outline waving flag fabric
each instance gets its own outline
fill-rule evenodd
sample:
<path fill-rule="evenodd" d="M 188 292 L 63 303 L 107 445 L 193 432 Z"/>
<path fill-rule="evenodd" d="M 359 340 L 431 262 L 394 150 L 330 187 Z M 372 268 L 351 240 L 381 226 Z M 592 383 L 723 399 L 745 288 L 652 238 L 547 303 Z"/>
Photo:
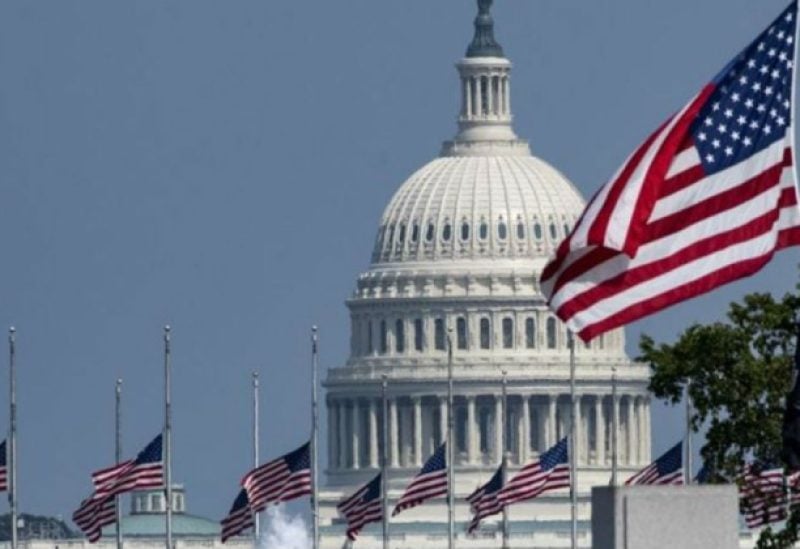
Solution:
<path fill-rule="evenodd" d="M 541 276 L 542 288 L 556 314 L 584 340 L 760 270 L 778 249 L 800 243 L 800 230 L 792 146 L 792 84 L 794 77 L 794 47 L 797 6 L 794 2 L 778 18 L 678 113 L 670 118 L 635 151 L 606 185 L 598 191 Z"/>
<path fill-rule="evenodd" d="M 381 495 L 381 474 L 378 474 L 375 478 L 361 488 L 354 494 L 337 505 L 337 509 L 347 521 L 347 537 L 350 541 L 354 541 L 363 527 L 367 524 L 383 520 L 383 505 Z"/>
<path fill-rule="evenodd" d="M 306 443 L 299 448 L 270 462 L 266 463 L 251 471 L 243 478 L 242 485 L 245 489 L 253 511 L 257 513 L 263 511 L 269 504 L 289 501 L 312 493 L 312 488 L 310 454 L 310 443 Z"/>
<path fill-rule="evenodd" d="M 221 540 L 223 544 L 230 538 L 238 535 L 254 525 L 254 521 L 253 514 L 247 494 L 245 489 L 241 489 L 234 502 L 227 516 L 221 522 Z"/>
<path fill-rule="evenodd" d="M 442 496 L 447 494 L 448 487 L 446 453 L 446 441 L 436 451 L 427 461 L 420 472 L 412 481 L 392 512 L 392 516 L 396 516 L 403 510 L 414 507 L 429 499 Z"/>
<path fill-rule="evenodd" d="M 7 458 L 7 444 L 5 439 L 0 444 L 0 491 L 8 491 L 8 481 Z"/>
<path fill-rule="evenodd" d="M 545 492 L 570 486 L 570 474 L 567 437 L 563 439 L 554 446 L 542 454 L 539 460 L 525 466 L 498 492 L 497 499 L 503 505 L 509 505 L 537 497 Z"/>
<path fill-rule="evenodd" d="M 478 529 L 482 519 L 502 512 L 503 506 L 498 500 L 497 495 L 503 486 L 502 479 L 503 475 L 502 464 L 488 482 L 474 491 L 467 499 L 473 513 L 473 517 L 467 528 L 468 533 L 472 533 Z"/>
<path fill-rule="evenodd" d="M 683 443 L 681 441 L 661 456 L 654 462 L 641 470 L 625 482 L 626 485 L 680 485 L 684 483 L 684 474 L 682 461 Z"/>
<path fill-rule="evenodd" d="M 73 520 L 78 526 L 87 538 L 90 543 L 95 543 L 102 537 L 102 527 L 115 523 L 116 519 L 116 500 L 115 496 L 110 496 L 104 499 L 94 499 L 90 497 L 82 501 L 80 506 L 73 514 Z"/>

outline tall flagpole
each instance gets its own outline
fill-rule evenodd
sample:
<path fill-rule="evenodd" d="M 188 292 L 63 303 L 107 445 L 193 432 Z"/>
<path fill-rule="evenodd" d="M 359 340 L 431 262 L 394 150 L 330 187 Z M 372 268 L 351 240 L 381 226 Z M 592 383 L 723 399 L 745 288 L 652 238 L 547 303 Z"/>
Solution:
<path fill-rule="evenodd" d="M 382 374 L 382 431 L 381 466 L 381 486 L 382 508 L 382 545 L 383 549 L 389 549 L 388 493 L 387 462 L 386 456 L 387 452 L 388 412 L 387 387 L 387 374 Z"/>
<path fill-rule="evenodd" d="M 452 328 L 449 328 L 447 338 L 448 360 L 447 364 L 448 370 L 448 406 L 447 437 L 446 441 L 447 465 L 448 487 L 448 549 L 454 549 L 455 524 L 454 515 L 455 508 L 454 493 L 455 489 L 454 482 L 454 444 L 453 435 L 454 427 L 453 400 L 453 359 L 452 336 Z"/>
<path fill-rule="evenodd" d="M 576 426 L 577 421 L 576 412 L 575 363 L 575 344 L 574 335 L 571 330 L 567 332 L 568 339 L 570 370 L 571 417 L 569 439 L 570 477 L 571 519 L 571 545 L 572 549 L 577 549 L 577 461 Z"/>
<path fill-rule="evenodd" d="M 118 466 L 121 462 L 122 449 L 121 436 L 121 401 L 122 379 L 117 379 L 115 389 L 115 459 Z M 117 549 L 123 549 L 123 540 L 121 527 L 122 515 L 120 504 L 120 496 L 115 494 L 116 532 L 116 541 Z"/>
<path fill-rule="evenodd" d="M 507 447 L 507 396 L 507 373 L 504 369 L 502 372 L 502 392 L 501 435 L 501 480 L 502 486 L 506 486 L 507 478 L 508 457 L 506 449 Z M 508 506 L 504 505 L 502 509 L 502 549 L 508 549 L 509 545 L 509 525 Z"/>
<path fill-rule="evenodd" d="M 313 548 L 318 549 L 319 545 L 319 503 L 318 498 L 319 494 L 318 485 L 318 408 L 317 395 L 318 373 L 318 331 L 316 326 L 312 326 L 312 433 L 311 454 L 312 476 L 312 503 L 313 525 Z"/>
<path fill-rule="evenodd" d="M 165 497 L 166 521 L 166 532 L 165 539 L 166 549 L 172 549 L 172 493 L 171 470 L 171 396 L 170 357 L 171 351 L 170 346 L 171 340 L 170 325 L 164 326 L 164 343 L 165 407 L 164 440 Z"/>
<path fill-rule="evenodd" d="M 259 466 L 259 374 L 255 370 L 252 374 L 253 404 L 253 465 L 255 469 Z M 254 526 L 253 533 L 257 544 L 260 532 L 260 518 L 259 513 L 254 513 Z"/>
<path fill-rule="evenodd" d="M 15 327 L 9 327 L 9 349 L 10 401 L 10 426 L 9 447 L 10 477 L 8 498 L 10 506 L 11 538 L 11 549 L 17 549 L 17 484 L 16 439 L 17 432 L 16 419 L 16 386 L 15 363 Z"/>
<path fill-rule="evenodd" d="M 612 366 L 612 412 L 611 455 L 612 465 L 611 486 L 617 486 L 618 480 L 618 439 L 619 415 L 617 389 L 617 381 L 616 366 Z"/>
<path fill-rule="evenodd" d="M 692 407 L 689 383 L 687 380 L 685 391 L 685 404 L 686 426 L 686 456 L 684 472 L 685 482 L 686 486 L 692 484 L 692 480 L 693 458 L 691 418 L 692 414 Z"/>

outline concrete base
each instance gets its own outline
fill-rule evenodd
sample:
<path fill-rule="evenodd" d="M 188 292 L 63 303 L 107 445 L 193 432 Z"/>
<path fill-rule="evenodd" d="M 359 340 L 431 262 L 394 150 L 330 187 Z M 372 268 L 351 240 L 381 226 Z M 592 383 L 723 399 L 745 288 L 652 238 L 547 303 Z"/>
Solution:
<path fill-rule="evenodd" d="M 670 548 L 693 549 L 731 549 L 739 547 L 738 517 L 738 503 L 736 486 L 662 486 L 596 487 L 592 489 L 592 529 L 593 549 L 655 549 Z"/>

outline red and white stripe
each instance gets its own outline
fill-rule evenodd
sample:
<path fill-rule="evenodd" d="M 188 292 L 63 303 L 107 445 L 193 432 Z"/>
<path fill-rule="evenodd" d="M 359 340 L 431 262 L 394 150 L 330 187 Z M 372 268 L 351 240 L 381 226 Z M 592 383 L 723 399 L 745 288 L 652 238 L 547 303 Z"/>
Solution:
<path fill-rule="evenodd" d="M 115 523 L 116 519 L 116 501 L 114 496 L 101 500 L 91 497 L 84 499 L 79 508 L 73 514 L 73 520 L 85 535 L 90 543 L 95 543 L 102 537 L 102 527 Z"/>
<path fill-rule="evenodd" d="M 656 463 L 652 463 L 637 473 L 626 481 L 624 485 L 684 485 L 684 471 L 682 467 L 673 472 L 661 476 Z"/>
<path fill-rule="evenodd" d="M 403 510 L 417 506 L 427 500 L 446 495 L 448 486 L 447 473 L 447 468 L 421 474 L 414 478 L 392 512 L 392 516 L 395 516 Z"/>
<path fill-rule="evenodd" d="M 471 534 L 479 529 L 481 520 L 485 518 L 502 512 L 504 506 L 497 499 L 498 492 L 486 493 L 485 486 L 482 486 L 466 498 L 470 506 L 473 516 L 466 531 Z"/>
<path fill-rule="evenodd" d="M 742 484 L 740 488 L 740 496 L 741 508 L 746 522 L 749 528 L 754 528 L 786 519 L 786 497 L 784 483 L 784 474 L 782 468 L 777 468 L 756 472 L 749 466 L 742 480 Z"/>
<path fill-rule="evenodd" d="M 310 468 L 302 469 L 292 472 L 288 466 L 285 459 L 282 457 L 265 464 L 253 470 L 244 477 L 241 484 L 247 492 L 251 507 L 257 513 L 266 509 L 267 505 L 274 503 L 285 502 L 300 497 L 312 494 L 312 482 Z"/>
<path fill-rule="evenodd" d="M 383 517 L 383 503 L 381 498 L 373 499 L 369 501 L 364 501 L 365 494 L 369 491 L 370 483 L 357 490 L 357 492 L 337 505 L 337 509 L 347 522 L 347 529 L 346 534 L 349 540 L 355 541 L 359 533 L 366 524 L 382 521 Z"/>
<path fill-rule="evenodd" d="M 96 487 L 94 499 L 104 499 L 110 496 L 116 495 L 135 490 L 153 488 L 162 488 L 164 484 L 163 462 L 153 462 L 136 465 L 135 462 L 131 462 L 126 466 L 120 468 L 116 477 L 111 477 L 104 483 Z M 95 475 L 102 472 L 102 470 L 93 474 L 93 480 Z"/>
<path fill-rule="evenodd" d="M 565 463 L 560 463 L 547 470 L 541 468 L 540 461 L 536 461 L 522 468 L 497 494 L 497 501 L 502 505 L 509 505 L 537 497 L 542 493 L 570 486 L 570 474 L 569 465 Z"/>
<path fill-rule="evenodd" d="M 776 250 L 800 243 L 800 219 L 791 151 L 790 127 L 787 137 L 749 158 L 713 175 L 706 176 L 688 130 L 701 106 L 714 89 L 710 84 L 681 112 L 653 133 L 591 201 L 573 230 L 542 274 L 541 284 L 553 311 L 585 340 L 739 278 L 755 273 L 770 260 Z"/>
<path fill-rule="evenodd" d="M 91 476 L 92 478 L 92 482 L 96 490 L 101 488 L 110 482 L 118 479 L 122 473 L 128 470 L 133 464 L 135 460 L 128 460 L 113 466 L 93 472 Z"/>

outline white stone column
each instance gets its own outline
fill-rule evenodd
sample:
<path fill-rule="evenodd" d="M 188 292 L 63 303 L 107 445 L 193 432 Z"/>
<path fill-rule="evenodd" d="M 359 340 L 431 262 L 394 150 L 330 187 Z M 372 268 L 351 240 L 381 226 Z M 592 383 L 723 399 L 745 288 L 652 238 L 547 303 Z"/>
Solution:
<path fill-rule="evenodd" d="M 626 415 L 626 435 L 625 439 L 626 447 L 626 463 L 631 464 L 635 463 L 634 441 L 635 433 L 635 427 L 633 415 L 633 398 L 629 396 L 626 399 L 625 413 Z"/>
<path fill-rule="evenodd" d="M 605 462 L 605 419 L 603 415 L 603 396 L 598 394 L 595 398 L 595 463 L 602 466 Z"/>
<path fill-rule="evenodd" d="M 522 395 L 521 416 L 521 431 L 519 438 L 520 443 L 519 462 L 524 464 L 528 461 L 531 445 L 530 397 L 526 395 Z"/>
<path fill-rule="evenodd" d="M 437 445 L 440 445 L 446 440 L 447 436 L 448 409 L 447 404 L 448 402 L 446 397 L 439 397 L 439 430 L 440 438 Z M 456 441 L 448 441 L 448 444 L 454 444 Z M 455 455 L 455 452 L 452 453 Z"/>
<path fill-rule="evenodd" d="M 413 409 L 413 421 L 414 425 L 413 446 L 414 462 L 417 466 L 421 466 L 422 462 L 422 421 L 421 398 L 417 396 L 412 397 Z"/>
<path fill-rule="evenodd" d="M 369 466 L 372 468 L 378 468 L 378 428 L 376 402 L 374 399 L 370 399 L 369 404 L 369 440 L 370 444 L 369 449 Z"/>
<path fill-rule="evenodd" d="M 651 410 L 650 403 L 648 397 L 645 400 L 645 456 L 644 462 L 648 463 L 652 460 L 651 453 L 652 444 L 651 435 Z"/>
<path fill-rule="evenodd" d="M 547 427 L 547 433 L 545 446 L 545 450 L 555 445 L 557 436 L 557 429 L 556 425 L 557 417 L 557 413 L 556 409 L 557 403 L 557 396 L 549 395 L 548 400 Z"/>
<path fill-rule="evenodd" d="M 511 114 L 510 97 L 510 77 L 506 76 L 504 79 L 504 99 L 505 115 L 507 116 Z"/>
<path fill-rule="evenodd" d="M 352 406 L 350 418 L 352 463 L 354 469 L 358 469 L 360 466 L 360 436 L 361 432 L 360 427 L 359 407 L 358 400 L 354 399 L 352 402 Z"/>
<path fill-rule="evenodd" d="M 338 424 L 337 435 L 337 441 L 338 457 L 337 464 L 340 469 L 348 468 L 347 450 L 348 452 L 347 439 L 347 421 L 346 423 L 347 410 L 346 401 L 343 399 L 337 399 L 337 406 L 338 410 L 337 417 Z"/>
<path fill-rule="evenodd" d="M 477 88 L 477 112 L 478 116 L 482 116 L 486 114 L 483 109 L 484 104 L 483 99 L 483 80 L 480 76 L 476 78 Z"/>
<path fill-rule="evenodd" d="M 466 430 L 467 438 L 467 462 L 474 465 L 476 457 L 475 453 L 476 443 L 476 423 L 475 396 L 470 395 L 466 397 L 467 405 L 467 426 Z"/>
<path fill-rule="evenodd" d="M 388 436 L 390 448 L 389 449 L 391 467 L 397 468 L 399 465 L 399 443 L 398 445 L 399 429 L 397 403 L 396 397 L 388 399 L 389 418 L 389 436 Z"/>
<path fill-rule="evenodd" d="M 503 432 L 506 427 L 502 422 L 502 409 L 503 403 L 501 395 L 496 395 L 495 398 L 494 423 L 494 458 L 497 463 L 502 459 L 503 453 L 505 450 L 502 443 L 503 439 Z M 509 421 L 507 417 L 505 421 Z"/>
<path fill-rule="evenodd" d="M 327 423 L 328 427 L 327 433 L 328 447 L 328 469 L 334 469 L 337 465 L 338 455 L 338 451 L 336 447 L 337 437 L 336 427 L 337 417 L 337 408 L 336 401 L 332 399 L 327 401 L 327 415 L 328 419 Z"/>

